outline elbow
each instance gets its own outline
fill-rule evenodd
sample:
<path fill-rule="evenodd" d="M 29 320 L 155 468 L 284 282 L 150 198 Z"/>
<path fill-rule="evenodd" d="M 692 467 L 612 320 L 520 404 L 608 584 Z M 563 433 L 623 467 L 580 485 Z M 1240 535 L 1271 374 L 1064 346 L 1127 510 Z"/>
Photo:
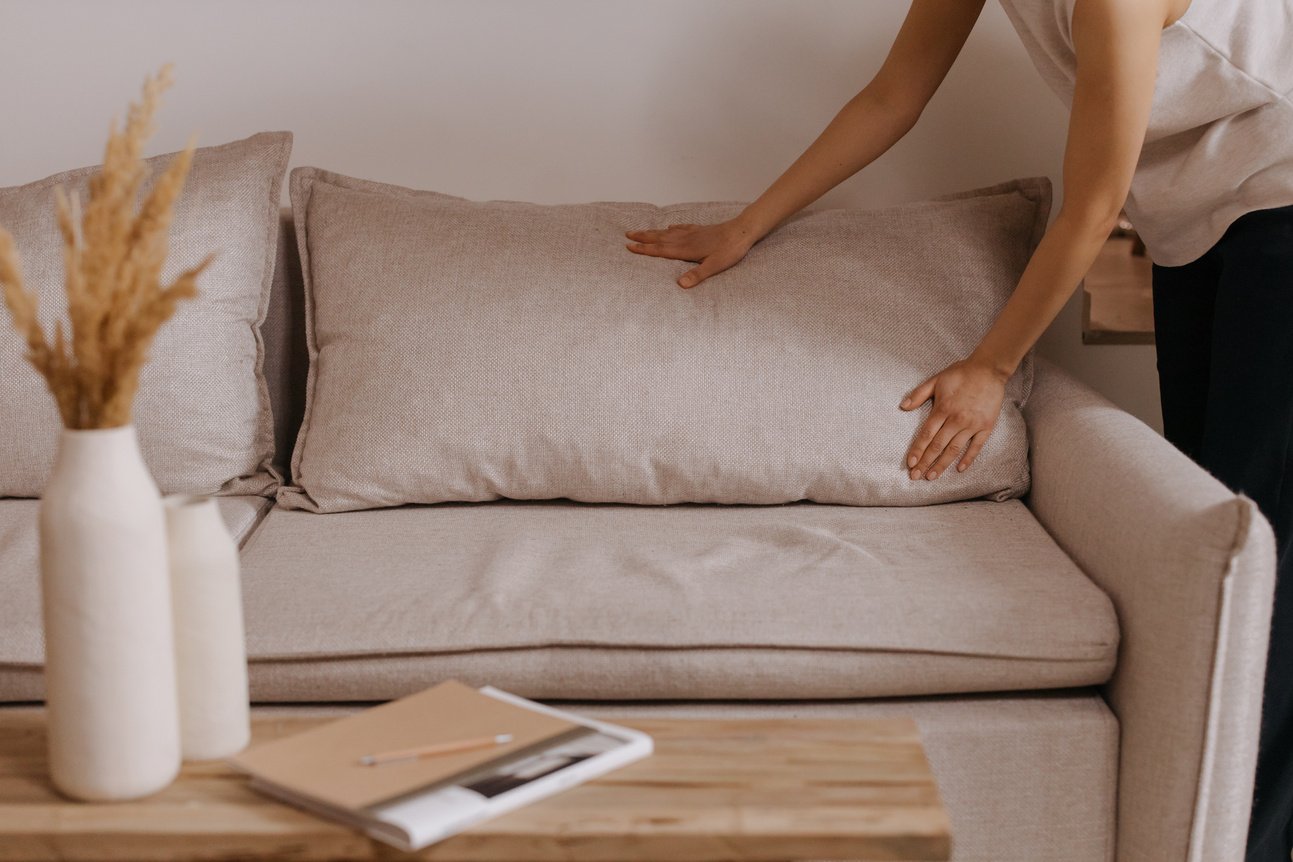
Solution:
<path fill-rule="evenodd" d="M 859 93 L 859 98 L 867 103 L 871 112 L 887 117 L 892 125 L 904 133 L 914 127 L 923 112 L 928 100 L 910 88 L 895 87 L 892 83 L 874 80 Z"/>
<path fill-rule="evenodd" d="M 1107 200 L 1097 202 L 1065 203 L 1056 217 L 1056 225 L 1062 225 L 1069 231 L 1086 238 L 1103 240 L 1109 236 L 1117 226 L 1122 210 L 1122 200 L 1115 202 Z"/>

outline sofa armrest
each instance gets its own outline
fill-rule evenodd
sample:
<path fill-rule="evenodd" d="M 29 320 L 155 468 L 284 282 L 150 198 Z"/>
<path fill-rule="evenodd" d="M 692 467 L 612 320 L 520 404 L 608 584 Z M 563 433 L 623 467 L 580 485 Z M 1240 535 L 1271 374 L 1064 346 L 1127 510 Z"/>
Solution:
<path fill-rule="evenodd" d="M 1122 630 L 1117 667 L 1103 694 L 1121 724 L 1117 841 L 1118 862 L 1242 860 L 1250 809 L 1277 556 L 1272 529 L 1250 498 L 1234 494 L 1153 430 L 1050 362 L 1036 358 L 1034 388 L 1024 411 L 1029 431 L 1032 486 L 1024 501 L 1053 538 L 1113 601 Z"/>

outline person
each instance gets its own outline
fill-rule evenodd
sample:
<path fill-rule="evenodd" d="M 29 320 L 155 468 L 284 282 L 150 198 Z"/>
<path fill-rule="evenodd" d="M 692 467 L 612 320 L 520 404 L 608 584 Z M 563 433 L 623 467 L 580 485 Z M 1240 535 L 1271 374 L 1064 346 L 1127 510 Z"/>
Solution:
<path fill-rule="evenodd" d="M 1165 438 L 1235 491 L 1249 495 L 1271 522 L 1277 538 L 1277 581 L 1247 861 L 1290 860 L 1293 801 L 1293 472 L 1293 15 L 1293 0 L 1000 0 L 1039 72 L 1071 110 L 1063 166 L 1063 203 L 999 316 L 971 354 L 918 383 L 895 409 L 912 410 L 934 401 L 904 458 L 910 480 L 932 481 L 956 462 L 958 471 L 968 470 L 989 438 L 1004 399 L 1005 383 L 1080 283 L 1125 207 L 1153 259 L 1153 308 Z M 629 251 L 697 263 L 677 280 L 688 290 L 736 264 L 780 223 L 879 157 L 910 130 L 954 63 L 986 0 L 914 0 L 882 67 L 789 168 L 732 221 L 626 232 Z"/>

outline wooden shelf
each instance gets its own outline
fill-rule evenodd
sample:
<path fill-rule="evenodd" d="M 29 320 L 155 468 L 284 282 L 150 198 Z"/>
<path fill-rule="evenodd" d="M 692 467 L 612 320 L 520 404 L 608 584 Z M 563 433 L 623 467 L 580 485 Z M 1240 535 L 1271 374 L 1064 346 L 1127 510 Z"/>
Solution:
<path fill-rule="evenodd" d="M 1148 256 L 1131 254 L 1132 239 L 1124 237 L 1111 237 L 1104 246 L 1083 285 L 1083 326 L 1082 339 L 1084 344 L 1154 344 L 1151 280 L 1151 262 Z"/>

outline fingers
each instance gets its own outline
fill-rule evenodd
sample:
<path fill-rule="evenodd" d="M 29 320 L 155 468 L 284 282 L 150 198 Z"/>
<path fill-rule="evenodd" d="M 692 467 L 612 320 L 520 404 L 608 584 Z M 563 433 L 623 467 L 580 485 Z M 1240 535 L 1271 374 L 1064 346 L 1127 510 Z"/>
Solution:
<path fill-rule="evenodd" d="M 947 446 L 938 456 L 926 474 L 927 478 L 931 480 L 937 479 L 965 448 L 967 444 L 974 435 L 973 431 L 965 427 L 953 436 Z"/>
<path fill-rule="evenodd" d="M 668 240 L 680 240 L 686 229 L 698 227 L 698 225 L 687 223 L 669 224 L 666 229 L 643 229 L 626 231 L 624 235 L 629 239 L 645 243 L 657 243 Z"/>
<path fill-rule="evenodd" d="M 917 435 L 907 454 L 905 462 L 909 469 L 911 479 L 922 478 L 917 468 L 922 457 L 944 424 L 944 417 L 940 414 L 931 414 L 919 430 Z"/>
<path fill-rule="evenodd" d="M 685 260 L 694 260 L 685 252 L 676 248 L 671 248 L 659 243 L 630 243 L 625 246 L 631 251 L 643 255 Z"/>
<path fill-rule="evenodd" d="M 962 429 L 950 421 L 944 421 L 939 428 L 937 433 L 925 448 L 917 463 L 911 472 L 915 474 L 915 478 L 925 478 L 932 479 L 936 478 L 931 469 L 935 460 L 946 449 L 953 439 Z"/>
<path fill-rule="evenodd" d="M 695 225 L 675 224 L 665 229 L 639 230 L 627 231 L 624 235 L 635 242 L 625 244 L 628 250 L 643 255 L 690 261 L 697 261 L 701 259 L 690 242 L 686 229 Z"/>
<path fill-rule="evenodd" d="M 677 281 L 679 287 L 692 288 L 708 278 L 733 266 L 743 258 L 748 248 L 739 237 L 734 239 L 722 225 L 701 225 L 689 223 L 675 223 L 663 229 L 625 231 L 625 236 L 635 241 L 625 245 L 629 250 L 639 254 L 688 261 L 699 264 L 680 276 Z"/>
<path fill-rule="evenodd" d="M 665 229 L 652 229 L 648 230 L 638 230 L 628 231 L 624 234 L 628 238 L 640 242 L 656 243 L 661 241 L 669 231 Z"/>
<path fill-rule="evenodd" d="M 970 467 L 988 439 L 990 435 L 990 429 L 976 433 L 970 443 L 969 447 L 958 465 L 958 471 L 962 472 L 966 470 Z"/>

